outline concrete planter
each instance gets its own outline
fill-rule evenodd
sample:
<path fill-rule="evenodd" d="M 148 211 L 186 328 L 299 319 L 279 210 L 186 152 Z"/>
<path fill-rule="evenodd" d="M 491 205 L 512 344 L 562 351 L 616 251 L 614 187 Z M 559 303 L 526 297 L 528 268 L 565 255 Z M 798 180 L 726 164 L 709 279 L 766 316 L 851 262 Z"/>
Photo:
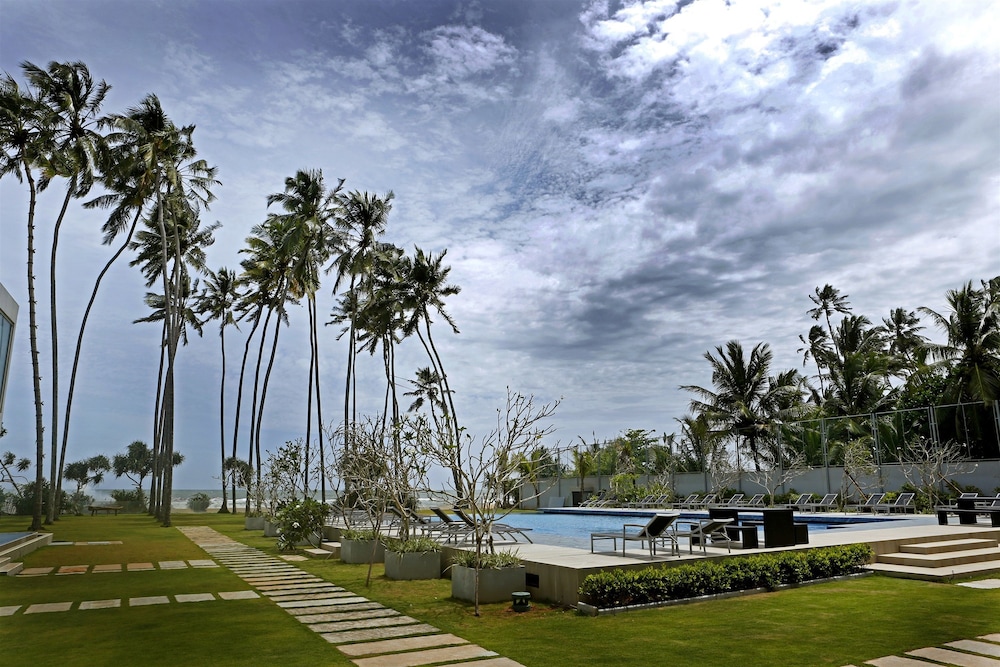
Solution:
<path fill-rule="evenodd" d="M 385 555 L 385 574 L 387 578 L 397 580 L 438 579 L 441 575 L 441 553 L 436 551 L 424 552 L 410 552 L 402 553 L 387 551 Z"/>
<path fill-rule="evenodd" d="M 385 551 L 384 546 L 380 542 L 375 545 L 373 540 L 345 540 L 341 539 L 341 560 L 346 563 L 356 564 L 374 562 L 379 563 L 384 562 L 385 556 Z M 372 555 L 373 545 L 375 548 L 374 560 L 372 560 Z"/>
<path fill-rule="evenodd" d="M 264 528 L 264 537 L 276 537 L 279 535 L 279 531 L 280 527 L 279 524 L 265 519 Z"/>
<path fill-rule="evenodd" d="M 510 601 L 513 592 L 524 591 L 526 586 L 526 572 L 523 566 L 509 568 L 495 569 L 479 569 L 479 602 L 484 603 Z M 452 597 L 471 602 L 475 602 L 475 589 L 476 569 L 464 566 L 452 565 Z"/>
<path fill-rule="evenodd" d="M 265 518 L 261 516 L 261 517 L 249 517 L 245 517 L 245 530 L 263 530 L 265 527 Z"/>

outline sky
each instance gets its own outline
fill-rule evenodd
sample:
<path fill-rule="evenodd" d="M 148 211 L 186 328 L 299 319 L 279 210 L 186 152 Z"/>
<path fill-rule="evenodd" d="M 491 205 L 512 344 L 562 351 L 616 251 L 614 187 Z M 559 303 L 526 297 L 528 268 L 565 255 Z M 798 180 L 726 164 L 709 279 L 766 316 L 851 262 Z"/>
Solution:
<path fill-rule="evenodd" d="M 299 169 L 321 169 L 329 185 L 344 177 L 346 189 L 396 194 L 385 240 L 410 250 L 444 251 L 459 293 L 446 302 L 460 334 L 437 322 L 435 335 L 455 394 L 456 412 L 471 434 L 486 434 L 509 387 L 545 403 L 560 400 L 548 445 L 565 447 L 635 428 L 674 433 L 692 398 L 680 386 L 712 384 L 705 353 L 733 339 L 771 345 L 775 371 L 803 367 L 798 336 L 809 331 L 813 289 L 830 283 L 876 324 L 894 308 L 946 310 L 945 292 L 1000 273 L 1000 4 L 990 1 L 715 0 L 626 2 L 568 0 L 274 1 L 0 0 L 0 68 L 23 83 L 20 62 L 81 61 L 113 87 L 102 109 L 119 114 L 154 92 L 175 124 L 195 124 L 194 144 L 222 181 L 202 223 L 221 222 L 207 264 L 237 267 L 246 235 L 267 216 L 266 198 Z M 132 322 L 145 315 L 143 278 L 123 260 L 106 277 L 84 343 L 67 460 L 120 452 L 134 439 L 150 441 L 159 338 L 157 326 Z M 26 279 L 27 188 L 10 177 L 0 180 L 0 280 L 20 305 L 0 449 L 32 457 L 34 432 Z M 188 457 L 175 473 L 176 488 L 212 488 L 219 466 L 220 339 L 215 324 L 179 352 L 176 448 Z M 101 243 L 102 213 L 72 205 L 61 233 L 57 266 L 60 385 L 65 394 L 78 322 L 95 276 L 112 251 Z M 308 357 L 306 309 L 294 307 L 280 343 L 264 424 L 265 450 L 305 435 Z M 40 196 L 36 244 L 46 428 L 51 417 L 47 266 L 62 183 Z M 347 347 L 335 327 L 324 327 L 320 339 L 325 413 L 341 406 Z M 372 414 L 381 407 L 380 361 L 369 358 L 361 368 L 361 409 Z M 244 329 L 228 333 L 227 423 L 231 421 Z M 397 356 L 401 376 L 428 364 L 418 343 L 405 341 Z M 331 276 L 318 296 L 321 316 L 333 308 Z M 925 317 L 926 335 L 941 340 Z"/>

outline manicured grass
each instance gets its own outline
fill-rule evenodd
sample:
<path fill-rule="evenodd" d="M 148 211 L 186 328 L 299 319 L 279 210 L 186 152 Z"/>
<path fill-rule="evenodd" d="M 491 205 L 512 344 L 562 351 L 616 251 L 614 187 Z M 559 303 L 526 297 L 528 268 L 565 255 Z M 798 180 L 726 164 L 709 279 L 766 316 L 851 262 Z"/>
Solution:
<path fill-rule="evenodd" d="M 364 588 L 367 567 L 328 560 L 296 563 L 304 570 L 532 667 L 590 664 L 779 666 L 784 665 L 843 665 L 1000 630 L 1000 591 L 878 577 L 816 585 L 766 594 L 594 618 L 536 602 L 530 613 L 514 614 L 507 603 L 482 606 L 482 617 L 473 617 L 471 605 L 450 599 L 450 581 L 395 582 L 384 579 L 382 565 L 375 565 L 371 588 Z M 144 664 L 173 665 L 182 654 L 185 662 L 208 664 L 350 665 L 334 648 L 267 600 L 209 602 L 5 617 L 0 624 L 0 640 L 9 646 L 30 635 L 46 639 L 31 645 L 37 664 L 99 665 L 130 662 L 140 658 Z M 247 585 L 223 568 L 0 580 L 0 605 L 160 594 L 245 589 Z M 79 540 L 123 539 L 120 552 L 101 553 L 102 562 L 129 562 L 124 553 L 135 554 L 140 561 L 203 559 L 205 554 L 176 530 L 160 528 L 147 517 L 68 517 L 56 525 L 56 539 Z M 275 555 L 274 539 L 244 530 L 241 516 L 177 513 L 174 525 L 205 525 Z M 70 549 L 106 549 L 102 547 L 51 547 L 26 557 L 26 566 L 95 563 Z M 22 530 L 24 519 L 2 518 L 0 531 Z"/>

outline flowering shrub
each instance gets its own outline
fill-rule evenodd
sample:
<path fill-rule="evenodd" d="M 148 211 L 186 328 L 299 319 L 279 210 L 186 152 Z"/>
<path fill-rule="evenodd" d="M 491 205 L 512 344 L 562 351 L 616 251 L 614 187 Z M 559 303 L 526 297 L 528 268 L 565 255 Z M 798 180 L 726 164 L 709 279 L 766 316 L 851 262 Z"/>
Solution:
<path fill-rule="evenodd" d="M 282 551 L 294 550 L 296 544 L 321 531 L 326 517 L 330 512 L 329 506 L 314 499 L 308 498 L 302 500 L 293 500 L 284 505 L 277 513 L 276 522 L 280 528 L 277 543 L 278 549 Z"/>

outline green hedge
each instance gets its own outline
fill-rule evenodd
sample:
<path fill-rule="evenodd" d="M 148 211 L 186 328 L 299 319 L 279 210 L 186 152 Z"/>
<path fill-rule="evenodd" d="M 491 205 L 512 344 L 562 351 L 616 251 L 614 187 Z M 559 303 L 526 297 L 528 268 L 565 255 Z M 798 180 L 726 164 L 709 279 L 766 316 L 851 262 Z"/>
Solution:
<path fill-rule="evenodd" d="M 599 608 L 608 608 L 664 601 L 759 588 L 773 589 L 777 586 L 855 573 L 872 560 L 872 550 L 868 544 L 859 544 L 814 549 L 761 554 L 718 561 L 707 560 L 674 567 L 651 568 L 640 570 L 610 570 L 587 576 L 579 589 L 580 600 Z"/>

